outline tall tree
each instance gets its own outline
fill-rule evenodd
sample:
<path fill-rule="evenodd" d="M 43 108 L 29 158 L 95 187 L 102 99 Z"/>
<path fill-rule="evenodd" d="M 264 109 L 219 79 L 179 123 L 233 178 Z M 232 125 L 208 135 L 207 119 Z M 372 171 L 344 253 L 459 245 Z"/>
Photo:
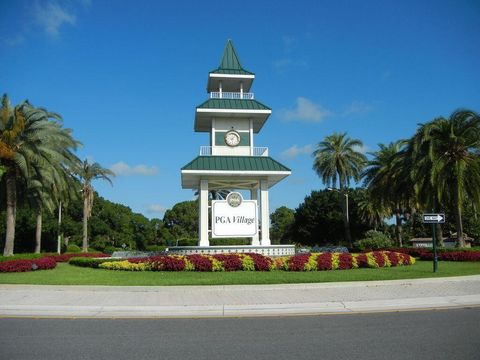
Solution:
<path fill-rule="evenodd" d="M 63 163 L 68 164 L 72 163 L 76 158 L 73 152 L 79 144 L 72 136 L 70 130 L 62 128 L 61 116 L 41 108 L 36 108 L 26 101 L 12 108 L 6 94 L 2 99 L 2 107 L 0 111 L 0 160 L 2 168 L 5 169 L 6 190 L 6 234 L 4 255 L 8 256 L 13 254 L 15 234 L 15 222 L 17 202 L 17 187 L 19 182 L 28 188 L 28 183 L 35 175 L 39 181 L 42 175 L 41 168 L 45 169 L 49 167 L 56 167 Z"/>
<path fill-rule="evenodd" d="M 448 119 L 438 118 L 429 123 L 421 126 L 414 140 L 414 151 L 413 156 L 416 161 L 426 164 L 418 173 L 422 175 L 429 180 L 429 187 L 433 190 L 430 195 L 432 202 L 451 205 L 455 211 L 455 218 L 457 237 L 459 246 L 465 246 L 463 228 L 462 214 L 465 200 L 467 196 L 477 208 L 480 204 L 480 162 L 479 158 L 480 148 L 480 115 L 470 110 L 459 110 L 452 113 Z M 428 151 L 421 151 L 424 147 Z"/>
<path fill-rule="evenodd" d="M 272 243 L 277 244 L 287 244 L 292 243 L 292 236 L 291 232 L 293 224 L 295 220 L 295 212 L 291 209 L 285 206 L 281 206 L 274 211 L 270 216 L 271 224 L 270 231 Z"/>
<path fill-rule="evenodd" d="M 375 152 L 369 153 L 372 157 L 363 173 L 364 183 L 367 187 L 376 208 L 385 210 L 387 216 L 395 216 L 396 221 L 395 228 L 396 241 L 398 246 L 402 246 L 403 242 L 402 233 L 402 223 L 405 213 L 411 202 L 413 189 L 413 185 L 410 179 L 410 157 L 405 154 L 405 141 L 401 140 L 387 145 L 379 144 L 379 150 Z"/>
<path fill-rule="evenodd" d="M 94 198 L 94 190 L 92 184 L 92 180 L 101 179 L 108 181 L 112 186 L 113 184 L 110 177 L 114 177 L 115 175 L 111 170 L 103 168 L 100 164 L 87 162 L 89 160 L 85 160 L 77 170 L 77 175 L 81 178 L 82 182 L 83 206 L 83 231 L 82 252 L 88 252 L 88 220 L 91 216 Z"/>
<path fill-rule="evenodd" d="M 313 152 L 314 160 L 313 168 L 322 180 L 324 184 L 333 188 L 339 187 L 340 193 L 345 196 L 347 189 L 352 179 L 356 181 L 360 180 L 362 171 L 367 161 L 366 156 L 357 150 L 362 147 L 363 143 L 359 140 L 348 137 L 346 133 L 334 133 L 318 143 L 316 150 Z M 347 206 L 342 196 L 341 200 L 343 215 L 344 231 L 345 241 L 353 246 L 351 236 L 349 220 L 347 212 Z"/>
<path fill-rule="evenodd" d="M 371 191 L 367 189 L 362 189 L 359 195 L 358 207 L 360 214 L 362 220 L 368 222 L 369 225 L 373 226 L 375 232 L 379 226 L 383 224 L 384 219 L 390 215 L 389 210 L 385 208 L 383 204 L 380 202 L 373 196 Z"/>

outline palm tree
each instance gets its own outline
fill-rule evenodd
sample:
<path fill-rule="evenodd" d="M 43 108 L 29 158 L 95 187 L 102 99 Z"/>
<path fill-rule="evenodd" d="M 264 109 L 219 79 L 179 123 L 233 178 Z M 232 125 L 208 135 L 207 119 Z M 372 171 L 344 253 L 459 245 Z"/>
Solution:
<path fill-rule="evenodd" d="M 467 197 L 476 205 L 480 205 L 480 163 L 479 159 L 480 145 L 480 115 L 470 110 L 456 110 L 448 119 L 438 118 L 420 127 L 414 140 L 414 158 L 424 166 L 419 166 L 420 172 L 429 183 L 419 188 L 419 193 L 423 194 L 424 202 L 427 202 L 424 197 L 429 197 L 432 207 L 436 204 L 448 204 L 454 208 L 457 237 L 459 246 L 465 246 L 463 230 L 462 215 L 464 202 Z M 430 196 L 426 195 L 425 189 L 430 189 Z"/>
<path fill-rule="evenodd" d="M 94 190 L 92 184 L 92 180 L 101 179 L 108 181 L 112 186 L 113 184 L 109 176 L 116 176 L 111 170 L 103 168 L 99 163 L 90 163 L 86 159 L 77 171 L 77 173 L 82 180 L 82 190 L 84 206 L 83 209 L 83 235 L 82 252 L 88 252 L 88 219 L 90 218 L 92 210 L 94 197 Z"/>
<path fill-rule="evenodd" d="M 358 201 L 358 207 L 362 220 L 368 222 L 369 225 L 373 226 L 374 230 L 376 231 L 378 227 L 383 223 L 384 219 L 390 215 L 389 210 L 385 208 L 381 201 L 374 197 L 369 189 L 366 189 L 360 192 L 360 197 Z"/>
<path fill-rule="evenodd" d="M 79 183 L 68 168 L 59 164 L 60 166 L 51 166 L 47 168 L 40 168 L 36 170 L 36 174 L 28 182 L 28 186 L 24 191 L 26 199 L 31 208 L 35 210 L 37 217 L 36 223 L 35 244 L 35 253 L 40 253 L 41 247 L 42 221 L 42 216 L 45 211 L 53 213 L 55 209 L 59 207 L 61 202 L 67 203 L 71 200 L 78 199 Z"/>
<path fill-rule="evenodd" d="M 357 150 L 364 145 L 360 140 L 348 138 L 346 133 L 335 133 L 325 137 L 323 141 L 319 142 L 315 151 L 313 152 L 314 160 L 313 168 L 321 178 L 323 183 L 334 188 L 338 185 L 341 193 L 345 195 L 351 180 L 359 181 L 361 177 L 361 173 L 367 160 L 366 156 Z M 352 241 L 350 231 L 350 226 L 346 206 L 342 198 L 342 204 L 345 241 L 352 245 Z"/>
<path fill-rule="evenodd" d="M 13 254 L 15 234 L 15 224 L 17 200 L 17 185 L 20 183 L 27 188 L 29 180 L 36 176 L 38 180 L 44 180 L 41 170 L 50 167 L 58 167 L 58 164 L 68 164 L 76 158 L 72 151 L 76 149 L 79 144 L 71 135 L 71 131 L 62 128 L 60 115 L 50 112 L 42 108 L 36 108 L 26 101 L 12 108 L 6 94 L 2 99 L 2 106 L 0 110 L 0 165 L 5 172 L 6 210 L 6 235 L 4 255 L 9 256 Z"/>
<path fill-rule="evenodd" d="M 405 154 L 405 141 L 401 140 L 387 145 L 379 144 L 379 150 L 375 152 L 369 153 L 372 157 L 362 175 L 364 178 L 364 183 L 375 202 L 375 206 L 385 210 L 387 216 L 395 216 L 396 222 L 395 226 L 396 240 L 398 246 L 402 246 L 403 242 L 402 235 L 402 220 L 406 211 L 411 206 L 413 185 L 410 179 L 410 157 Z"/>

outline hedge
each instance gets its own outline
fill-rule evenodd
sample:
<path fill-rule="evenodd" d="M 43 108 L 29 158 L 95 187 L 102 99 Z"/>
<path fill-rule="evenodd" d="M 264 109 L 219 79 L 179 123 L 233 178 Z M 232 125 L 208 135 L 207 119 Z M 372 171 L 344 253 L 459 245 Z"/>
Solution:
<path fill-rule="evenodd" d="M 74 265 L 113 270 L 142 271 L 195 271 L 204 272 L 227 271 L 270 271 L 274 270 L 297 271 L 309 271 L 342 270 L 360 268 L 376 268 L 415 264 L 415 259 L 407 254 L 385 251 L 376 251 L 362 254 L 336 253 L 315 253 L 299 254 L 287 257 L 270 258 L 256 253 L 240 254 L 202 255 L 188 255 L 184 256 L 174 255 L 165 255 L 146 258 L 134 258 L 126 260 L 100 259 L 81 259 L 75 258 L 70 260 L 70 264 Z"/>
<path fill-rule="evenodd" d="M 46 253 L 44 254 L 21 254 L 16 256 L 12 256 L 9 261 L 7 256 L 0 261 L 0 272 L 23 272 L 28 271 L 52 269 L 56 267 L 56 263 L 61 262 L 67 262 L 73 257 L 89 258 L 94 257 L 103 257 L 110 256 L 105 254 L 91 253 L 75 254 L 77 253 L 67 254 Z"/>
<path fill-rule="evenodd" d="M 38 270 L 43 270 L 52 269 L 56 267 L 56 262 L 54 259 L 47 257 L 43 257 L 45 258 L 26 260 L 28 259 L 23 259 L 6 261 L 0 262 L 0 272 L 24 272 Z"/>
<path fill-rule="evenodd" d="M 460 250 L 456 249 L 449 249 L 441 248 L 437 250 L 437 255 L 439 260 L 450 261 L 480 261 L 480 250 L 472 249 L 467 250 L 465 249 Z M 423 260 L 433 260 L 433 250 L 430 248 L 409 248 L 397 248 L 389 249 L 389 251 L 401 252 L 412 256 L 417 257 Z"/>

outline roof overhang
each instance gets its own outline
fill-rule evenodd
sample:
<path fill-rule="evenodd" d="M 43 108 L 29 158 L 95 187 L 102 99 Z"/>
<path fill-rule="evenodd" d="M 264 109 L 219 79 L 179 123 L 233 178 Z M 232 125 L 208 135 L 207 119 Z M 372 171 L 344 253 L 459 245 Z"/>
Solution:
<path fill-rule="evenodd" d="M 249 119 L 253 120 L 253 129 L 254 133 L 258 133 L 261 129 L 269 116 L 270 116 L 272 111 L 267 109 L 263 110 L 237 109 L 223 109 L 201 108 L 197 108 L 196 111 L 194 129 L 197 132 L 211 132 L 212 118 L 219 117 L 237 118 Z"/>
<path fill-rule="evenodd" d="M 238 181 L 253 180 L 257 181 L 260 180 L 267 180 L 268 186 L 270 188 L 291 174 L 291 171 L 236 171 L 214 170 L 181 170 L 182 189 L 198 189 L 200 182 L 200 180 L 221 181 L 228 184 L 230 180 L 233 189 L 235 185 Z"/>
<path fill-rule="evenodd" d="M 222 91 L 229 92 L 239 92 L 239 82 L 243 83 L 243 92 L 249 92 L 253 83 L 255 75 L 245 74 L 230 74 L 214 73 L 210 73 L 209 75 L 207 87 L 207 92 L 212 92 L 219 91 L 219 83 L 222 82 Z"/>

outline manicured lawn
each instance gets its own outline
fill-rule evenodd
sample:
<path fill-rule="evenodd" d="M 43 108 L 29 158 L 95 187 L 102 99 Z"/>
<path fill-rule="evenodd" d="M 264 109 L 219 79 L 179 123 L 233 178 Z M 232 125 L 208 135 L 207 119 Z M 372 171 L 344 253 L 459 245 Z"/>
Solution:
<path fill-rule="evenodd" d="M 329 282 L 379 280 L 407 279 L 435 277 L 470 275 L 480 274 L 480 262 L 439 262 L 439 270 L 435 275 L 432 271 L 432 261 L 417 261 L 416 265 L 389 268 L 344 270 L 309 272 L 287 272 L 283 271 L 263 272 L 231 272 L 211 273 L 189 272 L 139 272 L 117 271 L 76 267 L 65 263 L 59 263 L 56 269 L 21 273 L 0 273 L 0 284 L 28 284 L 51 285 L 112 285 L 135 286 L 170 285 L 216 285 L 239 284 L 271 284 Z"/>

